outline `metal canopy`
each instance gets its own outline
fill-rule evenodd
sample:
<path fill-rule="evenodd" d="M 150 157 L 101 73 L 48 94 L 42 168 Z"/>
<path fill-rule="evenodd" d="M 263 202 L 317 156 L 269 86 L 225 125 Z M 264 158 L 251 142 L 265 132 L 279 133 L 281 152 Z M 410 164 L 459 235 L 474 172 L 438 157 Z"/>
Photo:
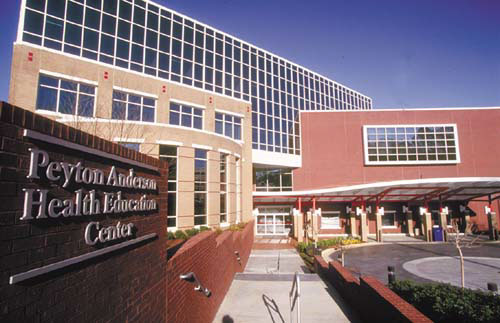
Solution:
<path fill-rule="evenodd" d="M 253 199 L 255 204 L 287 204 L 296 202 L 299 198 L 303 202 L 311 201 L 320 202 L 368 203 L 401 202 L 420 204 L 435 201 L 475 201 L 482 199 L 481 201 L 490 201 L 500 198 L 500 177 L 468 177 L 466 178 L 438 178 L 400 181 L 383 182 L 315 190 L 283 192 L 253 192 Z"/>

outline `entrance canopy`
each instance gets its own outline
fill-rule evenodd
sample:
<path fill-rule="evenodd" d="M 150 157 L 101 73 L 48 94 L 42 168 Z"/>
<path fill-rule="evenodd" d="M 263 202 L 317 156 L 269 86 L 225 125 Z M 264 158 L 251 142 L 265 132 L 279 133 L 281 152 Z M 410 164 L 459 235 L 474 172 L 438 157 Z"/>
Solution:
<path fill-rule="evenodd" d="M 314 190 L 282 192 L 253 192 L 253 199 L 255 204 L 288 204 L 296 202 L 299 198 L 303 201 L 313 200 L 317 202 L 345 202 L 355 204 L 365 202 L 390 202 L 425 203 L 433 201 L 490 201 L 500 198 L 500 177 L 465 177 L 463 178 L 438 178 L 382 182 Z"/>

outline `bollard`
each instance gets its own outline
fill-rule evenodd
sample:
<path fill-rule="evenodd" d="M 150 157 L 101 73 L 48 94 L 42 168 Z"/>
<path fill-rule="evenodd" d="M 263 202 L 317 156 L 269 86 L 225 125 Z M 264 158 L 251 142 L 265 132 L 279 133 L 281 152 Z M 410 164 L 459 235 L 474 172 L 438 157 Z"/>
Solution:
<path fill-rule="evenodd" d="M 391 284 L 396 282 L 395 270 L 394 266 L 388 266 L 388 283 Z"/>
<path fill-rule="evenodd" d="M 490 282 L 488 283 L 487 284 L 487 289 L 490 291 L 495 293 L 498 292 L 498 285 L 496 283 L 492 283 Z"/>

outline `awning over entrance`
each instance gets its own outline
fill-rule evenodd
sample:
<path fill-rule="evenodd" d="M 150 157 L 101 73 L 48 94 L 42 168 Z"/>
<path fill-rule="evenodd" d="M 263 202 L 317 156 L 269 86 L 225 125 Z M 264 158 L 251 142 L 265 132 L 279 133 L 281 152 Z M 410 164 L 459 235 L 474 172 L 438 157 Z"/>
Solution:
<path fill-rule="evenodd" d="M 253 199 L 255 204 L 287 204 L 294 203 L 300 198 L 304 201 L 314 198 L 315 202 L 345 202 L 349 203 L 376 202 L 380 203 L 389 202 L 425 203 L 433 201 L 474 201 L 481 200 L 490 202 L 500 198 L 500 177 L 466 177 L 462 178 L 438 178 L 382 182 L 314 190 L 283 192 L 253 192 Z"/>

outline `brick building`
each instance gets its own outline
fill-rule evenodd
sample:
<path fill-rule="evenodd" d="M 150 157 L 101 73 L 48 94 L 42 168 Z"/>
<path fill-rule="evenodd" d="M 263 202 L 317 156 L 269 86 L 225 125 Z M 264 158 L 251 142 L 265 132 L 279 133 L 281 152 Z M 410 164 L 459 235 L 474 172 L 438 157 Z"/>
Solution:
<path fill-rule="evenodd" d="M 130 0 L 82 1 L 38 1 L 22 0 L 18 35 L 14 44 L 9 99 L 11 103 L 154 156 L 166 159 L 170 162 L 168 228 L 173 230 L 205 225 L 216 227 L 256 218 L 255 235 L 292 235 L 300 239 L 309 236 L 315 239 L 341 234 L 407 233 L 413 235 L 427 233 L 433 225 L 445 227 L 455 218 L 460 219 L 463 229 L 469 220 L 477 223 L 480 230 L 488 230 L 488 221 L 497 226 L 500 175 L 498 139 L 499 108 L 463 109 L 422 109 L 394 111 L 373 110 L 371 98 L 328 78 L 189 17 L 150 1 Z"/>

